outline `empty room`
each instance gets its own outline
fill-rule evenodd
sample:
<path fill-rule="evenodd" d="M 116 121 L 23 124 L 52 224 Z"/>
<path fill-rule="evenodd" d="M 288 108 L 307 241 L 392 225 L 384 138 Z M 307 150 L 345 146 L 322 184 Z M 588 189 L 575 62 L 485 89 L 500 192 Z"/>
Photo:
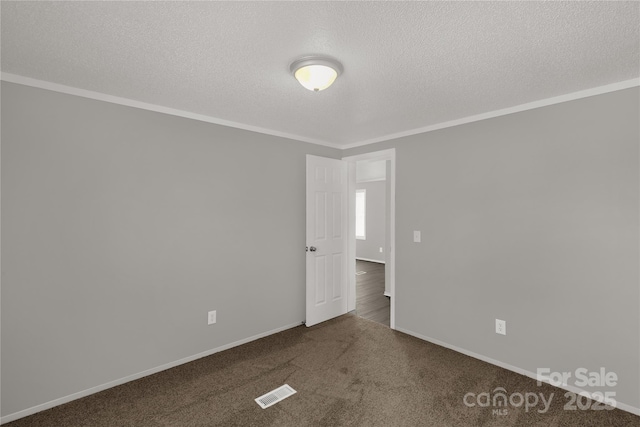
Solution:
<path fill-rule="evenodd" d="M 10 426 L 640 426 L 640 2 L 392 1 L 386 2 L 2 1 L 0 5 L 1 129 L 0 424 Z"/>

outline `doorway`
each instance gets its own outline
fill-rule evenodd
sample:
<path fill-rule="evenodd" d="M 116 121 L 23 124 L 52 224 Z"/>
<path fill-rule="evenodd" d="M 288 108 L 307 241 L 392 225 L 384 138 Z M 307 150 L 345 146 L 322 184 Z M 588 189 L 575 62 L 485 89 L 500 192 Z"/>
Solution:
<path fill-rule="evenodd" d="M 384 324 L 395 329 L 395 195 L 395 149 L 381 151 L 343 158 L 347 162 L 349 186 L 348 196 L 349 212 L 349 231 L 348 258 L 349 262 L 348 303 L 349 312 L 355 310 L 357 315 Z"/>
<path fill-rule="evenodd" d="M 389 327 L 390 325 L 390 298 L 384 294 L 385 290 L 385 264 L 378 262 L 368 261 L 356 258 L 356 307 L 355 314 L 366 319 L 371 320 Z"/>

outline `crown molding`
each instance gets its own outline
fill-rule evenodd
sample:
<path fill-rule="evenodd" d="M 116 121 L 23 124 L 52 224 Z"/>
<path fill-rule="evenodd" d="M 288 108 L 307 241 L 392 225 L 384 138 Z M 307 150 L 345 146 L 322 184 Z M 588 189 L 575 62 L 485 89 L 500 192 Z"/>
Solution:
<path fill-rule="evenodd" d="M 349 149 L 400 138 L 447 128 L 515 113 L 575 100 L 640 86 L 640 78 L 636 78 L 628 80 L 553 97 L 502 109 L 462 118 L 427 126 L 374 138 L 341 146 L 342 149 Z"/>
<path fill-rule="evenodd" d="M 309 143 L 326 146 L 331 148 L 342 149 L 340 145 L 325 141 L 315 139 L 293 134 L 222 119 L 210 116 L 139 101 L 127 98 L 110 95 L 104 93 L 87 90 L 50 82 L 27 77 L 10 73 L 2 72 L 0 76 L 0 80 L 12 83 L 24 85 L 81 97 L 147 110 L 205 122 L 239 129 Z"/>
<path fill-rule="evenodd" d="M 227 120 L 205 115 L 125 98 L 59 84 L 9 73 L 3 72 L 0 75 L 0 80 L 77 96 L 176 116 L 244 130 L 328 147 L 342 150 L 359 147 L 400 138 L 466 124 L 561 103 L 640 86 L 640 78 L 637 78 L 531 102 L 436 124 L 382 136 L 358 142 L 343 145 L 302 136 Z"/>

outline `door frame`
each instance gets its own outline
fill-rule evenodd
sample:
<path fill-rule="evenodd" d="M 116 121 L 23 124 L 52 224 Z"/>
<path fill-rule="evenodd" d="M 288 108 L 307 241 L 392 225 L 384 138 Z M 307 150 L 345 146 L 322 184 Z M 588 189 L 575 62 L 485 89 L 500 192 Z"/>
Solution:
<path fill-rule="evenodd" d="M 396 289 L 395 282 L 395 203 L 396 181 L 396 155 L 395 148 L 351 156 L 343 157 L 342 160 L 347 162 L 348 170 L 348 243 L 347 251 L 348 257 L 348 311 L 354 310 L 356 303 L 356 250 L 355 227 L 355 202 L 356 180 L 356 162 L 366 160 L 390 160 L 390 174 L 386 177 L 389 181 L 389 193 L 386 198 L 389 205 L 389 235 L 386 240 L 388 262 L 384 267 L 390 269 L 389 279 L 390 305 L 390 328 L 395 330 L 395 293 Z"/>

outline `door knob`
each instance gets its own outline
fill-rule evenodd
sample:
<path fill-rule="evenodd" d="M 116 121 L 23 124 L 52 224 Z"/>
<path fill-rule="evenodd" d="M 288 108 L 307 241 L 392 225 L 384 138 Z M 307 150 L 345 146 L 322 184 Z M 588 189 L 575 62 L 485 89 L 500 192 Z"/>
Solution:
<path fill-rule="evenodd" d="M 314 252 L 318 249 L 314 246 L 312 246 L 308 249 L 312 252 Z"/>

